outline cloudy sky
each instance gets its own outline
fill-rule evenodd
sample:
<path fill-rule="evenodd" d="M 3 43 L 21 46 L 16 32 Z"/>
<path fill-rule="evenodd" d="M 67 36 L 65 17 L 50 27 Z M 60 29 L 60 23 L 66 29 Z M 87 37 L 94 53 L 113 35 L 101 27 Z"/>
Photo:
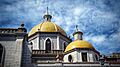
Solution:
<path fill-rule="evenodd" d="M 115 52 L 120 52 L 120 0 L 0 0 L 0 27 L 15 28 L 19 27 L 22 21 L 23 23 L 24 21 L 26 27 L 28 31 L 29 32 L 31 28 L 40 23 L 44 21 L 43 18 L 43 16 L 46 12 L 46 8 L 48 5 L 49 9 L 49 13 L 53 16 L 52 21 L 62 27 L 66 32 L 69 36 L 70 35 L 73 39 L 72 34 L 75 30 L 75 25 L 78 25 L 80 30 L 85 34 L 83 36 L 84 40 L 85 40 L 93 44 L 94 47 L 103 54 L 109 54 Z"/>

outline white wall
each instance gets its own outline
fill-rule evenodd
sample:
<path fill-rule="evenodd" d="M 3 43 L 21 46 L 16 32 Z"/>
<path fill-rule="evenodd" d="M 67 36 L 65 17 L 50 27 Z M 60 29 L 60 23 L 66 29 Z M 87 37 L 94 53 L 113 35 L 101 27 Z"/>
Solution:
<path fill-rule="evenodd" d="M 36 38 L 35 39 L 30 42 L 32 42 L 32 46 L 33 48 L 31 49 L 35 50 L 39 50 L 39 38 L 38 37 Z"/>
<path fill-rule="evenodd" d="M 66 62 L 69 62 L 68 57 L 70 54 L 72 57 L 73 62 L 77 62 L 78 61 L 77 58 L 77 51 L 73 51 L 75 52 L 72 52 L 68 54 L 65 55 L 63 59 L 65 63 Z"/>
<path fill-rule="evenodd" d="M 68 61 L 68 57 L 70 54 L 73 58 L 73 62 L 83 62 L 82 59 L 82 52 L 85 53 L 83 52 L 87 52 L 87 61 L 90 62 L 95 62 L 96 61 L 96 57 L 95 54 L 96 54 L 98 54 L 92 51 L 84 50 L 80 50 L 82 51 L 76 51 L 66 54 L 63 59 L 65 63 L 66 62 L 70 62 Z M 97 55 L 97 56 L 98 56 L 99 55 Z"/>

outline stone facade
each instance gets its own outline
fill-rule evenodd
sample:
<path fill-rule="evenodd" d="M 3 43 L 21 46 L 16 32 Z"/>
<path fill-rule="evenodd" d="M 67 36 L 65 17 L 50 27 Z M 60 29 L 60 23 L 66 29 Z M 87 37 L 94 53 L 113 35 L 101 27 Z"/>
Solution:
<path fill-rule="evenodd" d="M 4 59 L 3 64 L 0 66 L 5 67 L 21 67 L 22 65 L 22 61 L 23 51 L 23 47 L 25 43 L 27 36 L 27 32 L 26 34 L 27 30 L 23 27 L 25 26 L 23 24 L 21 27 L 14 29 L 16 28 L 0 28 L 0 43 L 4 48 L 4 57 L 1 59 Z"/>
<path fill-rule="evenodd" d="M 21 34 L 17 36 L 17 34 L 12 34 L 14 35 L 13 37 L 11 33 L 11 36 L 7 36 L 7 34 L 5 35 L 0 34 L 0 43 L 5 49 L 5 51 L 4 55 L 5 53 L 4 62 L 4 67 L 21 67 L 22 51 L 23 47 L 22 48 L 24 41 L 24 36 L 22 36 L 26 34 Z"/>

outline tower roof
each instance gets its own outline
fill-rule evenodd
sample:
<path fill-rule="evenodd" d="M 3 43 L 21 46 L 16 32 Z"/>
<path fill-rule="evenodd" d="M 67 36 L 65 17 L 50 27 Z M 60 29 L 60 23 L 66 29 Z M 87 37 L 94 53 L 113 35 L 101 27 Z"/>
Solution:
<path fill-rule="evenodd" d="M 40 31 L 41 32 L 59 32 L 64 35 L 67 36 L 65 31 L 59 26 L 56 24 L 50 21 L 46 21 L 44 22 L 43 22 L 39 24 L 32 28 L 28 35 L 29 36 L 30 36 L 36 32 Z"/>
<path fill-rule="evenodd" d="M 89 42 L 82 40 L 77 40 L 72 42 L 66 47 L 65 52 L 66 52 L 76 48 L 78 48 L 83 49 L 81 48 L 93 49 L 94 50 L 95 49 Z"/>

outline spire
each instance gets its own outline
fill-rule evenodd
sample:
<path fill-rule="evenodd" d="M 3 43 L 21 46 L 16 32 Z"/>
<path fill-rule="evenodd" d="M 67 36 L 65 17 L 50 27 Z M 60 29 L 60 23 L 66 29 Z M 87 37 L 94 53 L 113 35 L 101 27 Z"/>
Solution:
<path fill-rule="evenodd" d="M 49 14 L 48 10 L 48 6 L 47 9 L 47 16 Z"/>
<path fill-rule="evenodd" d="M 24 22 L 21 22 L 21 24 L 19 28 L 18 26 L 18 31 L 19 33 L 23 33 L 27 32 L 26 28 L 24 26 Z"/>
<path fill-rule="evenodd" d="M 82 32 L 78 30 L 78 25 L 75 26 L 76 30 L 73 34 L 74 38 L 74 40 L 82 40 L 82 37 L 83 33 Z"/>
<path fill-rule="evenodd" d="M 74 26 L 76 27 L 76 31 L 78 31 L 78 25 Z"/>
<path fill-rule="evenodd" d="M 47 14 L 43 16 L 44 19 L 48 21 L 51 21 L 52 16 L 50 14 L 49 16 L 48 8 L 47 6 Z"/>
<path fill-rule="evenodd" d="M 21 22 L 21 28 L 25 27 L 24 26 L 24 22 Z"/>

